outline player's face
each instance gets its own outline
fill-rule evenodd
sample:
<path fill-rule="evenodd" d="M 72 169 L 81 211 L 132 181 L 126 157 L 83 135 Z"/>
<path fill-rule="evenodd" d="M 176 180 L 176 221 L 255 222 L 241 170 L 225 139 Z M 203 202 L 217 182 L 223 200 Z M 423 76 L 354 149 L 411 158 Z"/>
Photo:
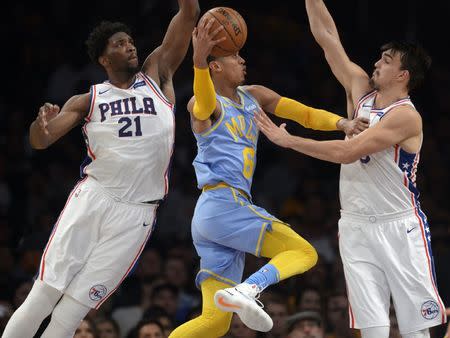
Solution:
<path fill-rule="evenodd" d="M 401 54 L 390 49 L 382 53 L 381 57 L 375 64 L 375 68 L 370 81 L 373 87 L 378 90 L 381 88 L 386 88 L 398 81 L 403 76 L 406 71 L 401 69 L 402 68 L 401 59 Z"/>
<path fill-rule="evenodd" d="M 106 66 L 111 68 L 112 71 L 119 72 L 128 72 L 134 74 L 138 69 L 139 64 L 137 54 L 136 48 L 133 40 L 129 35 L 123 32 L 118 32 L 111 36 L 108 40 L 108 44 L 104 55 Z"/>
<path fill-rule="evenodd" d="M 245 82 L 246 70 L 245 60 L 237 53 L 229 56 L 222 57 L 217 60 L 221 64 L 223 77 L 226 81 L 235 86 L 241 85 Z"/>

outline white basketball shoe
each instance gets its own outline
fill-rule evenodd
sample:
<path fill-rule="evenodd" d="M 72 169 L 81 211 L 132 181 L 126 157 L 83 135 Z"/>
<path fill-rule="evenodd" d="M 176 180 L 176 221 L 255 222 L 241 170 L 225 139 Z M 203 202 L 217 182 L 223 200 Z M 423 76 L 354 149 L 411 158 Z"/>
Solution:
<path fill-rule="evenodd" d="M 260 292 L 258 286 L 254 284 L 242 283 L 234 287 L 220 290 L 215 293 L 214 300 L 217 307 L 221 310 L 227 312 L 235 312 L 246 326 L 256 331 L 267 332 L 273 327 L 273 322 L 271 318 L 263 309 L 262 303 L 258 300 Z"/>

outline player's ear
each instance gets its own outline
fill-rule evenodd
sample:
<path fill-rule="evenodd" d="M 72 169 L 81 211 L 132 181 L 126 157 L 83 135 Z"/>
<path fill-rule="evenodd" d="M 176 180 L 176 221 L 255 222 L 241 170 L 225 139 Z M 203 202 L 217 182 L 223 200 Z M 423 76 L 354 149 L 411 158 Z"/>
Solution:
<path fill-rule="evenodd" d="M 103 67 L 107 67 L 110 63 L 110 61 L 107 57 L 102 55 L 103 56 L 99 56 L 98 61 Z"/>
<path fill-rule="evenodd" d="M 220 63 L 219 63 L 214 60 L 209 63 L 209 67 L 211 71 L 218 72 L 222 71 L 222 67 L 221 67 Z"/>
<path fill-rule="evenodd" d="M 410 77 L 410 74 L 408 70 L 402 70 L 398 76 L 398 79 L 401 81 L 409 81 Z"/>

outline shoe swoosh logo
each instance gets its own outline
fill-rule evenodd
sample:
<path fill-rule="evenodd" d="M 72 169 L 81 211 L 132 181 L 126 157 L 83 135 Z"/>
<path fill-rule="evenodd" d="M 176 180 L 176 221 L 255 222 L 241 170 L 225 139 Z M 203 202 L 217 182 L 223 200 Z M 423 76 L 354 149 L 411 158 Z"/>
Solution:
<path fill-rule="evenodd" d="M 220 305 L 224 307 L 229 308 L 239 309 L 242 307 L 233 304 L 227 303 L 224 299 L 224 297 L 220 296 L 217 300 Z"/>
<path fill-rule="evenodd" d="M 409 233 L 415 229 L 417 227 L 414 227 L 410 229 L 407 229 L 407 233 Z"/>
<path fill-rule="evenodd" d="M 99 91 L 99 95 L 103 94 L 109 91 L 111 88 L 107 89 L 103 91 Z"/>
<path fill-rule="evenodd" d="M 146 224 L 144 221 L 143 226 L 145 227 L 150 225 L 151 224 Z"/>

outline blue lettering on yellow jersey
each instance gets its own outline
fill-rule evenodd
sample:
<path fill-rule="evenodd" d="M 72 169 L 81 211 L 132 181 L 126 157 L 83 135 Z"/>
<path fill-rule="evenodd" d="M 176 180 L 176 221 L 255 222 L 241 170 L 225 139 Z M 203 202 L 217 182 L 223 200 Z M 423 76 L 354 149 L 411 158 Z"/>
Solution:
<path fill-rule="evenodd" d="M 240 99 L 240 105 L 225 97 L 217 95 L 217 99 L 221 102 L 222 114 L 208 130 L 200 134 L 193 133 L 197 140 L 198 153 L 193 163 L 197 178 L 198 186 L 200 189 L 207 185 L 214 185 L 220 182 L 224 182 L 233 187 L 244 191 L 250 196 L 251 186 L 256 163 L 256 150 L 259 133 L 253 119 L 255 112 L 259 109 L 258 101 L 242 88 L 238 86 L 238 92 Z"/>

